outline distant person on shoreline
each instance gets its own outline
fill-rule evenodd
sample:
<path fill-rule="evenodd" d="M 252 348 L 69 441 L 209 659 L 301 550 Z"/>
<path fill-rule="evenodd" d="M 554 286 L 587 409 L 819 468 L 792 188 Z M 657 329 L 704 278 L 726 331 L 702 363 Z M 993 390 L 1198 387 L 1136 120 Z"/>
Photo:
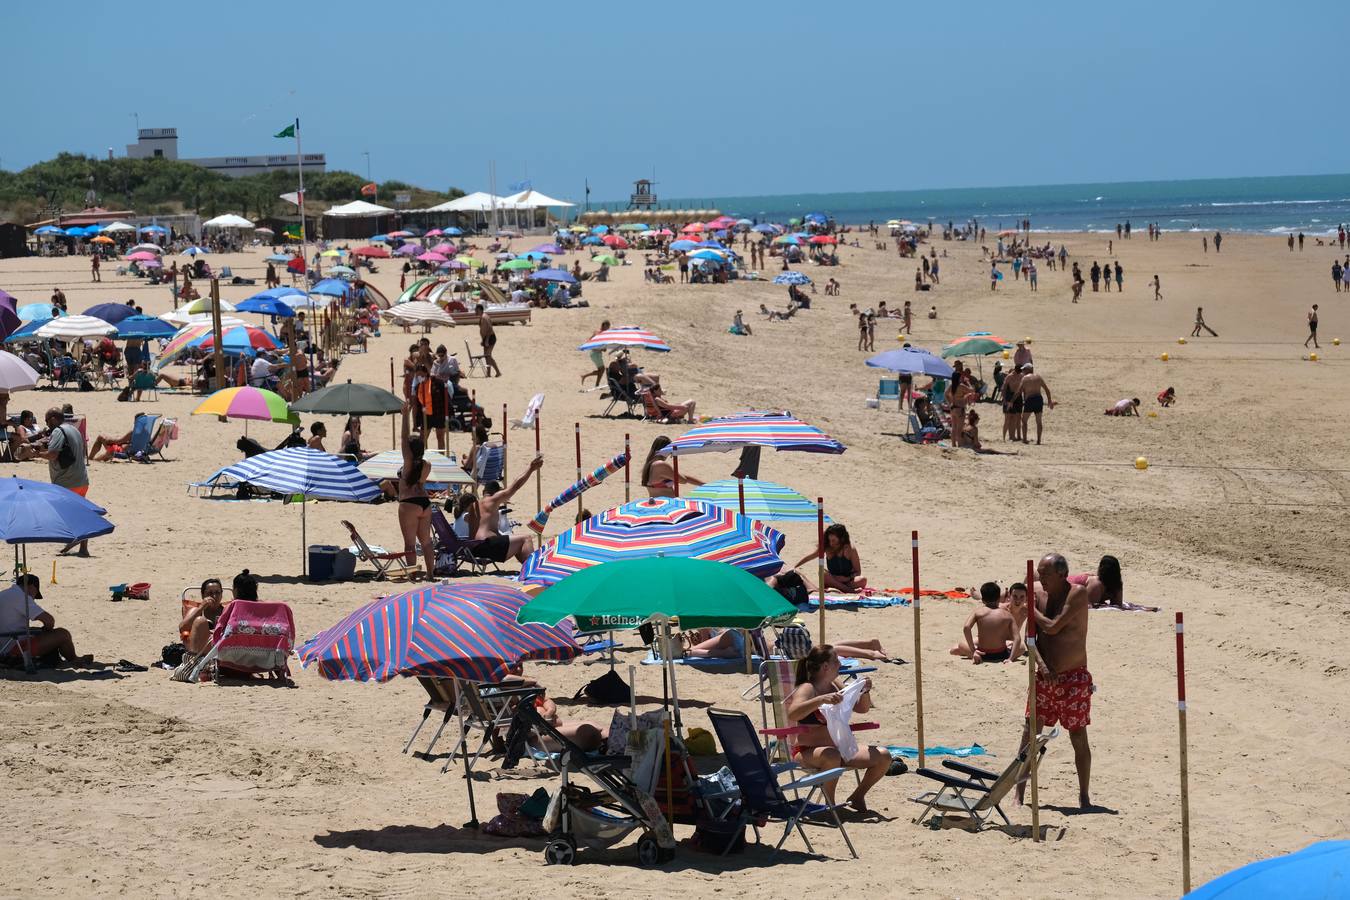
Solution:
<path fill-rule="evenodd" d="M 1213 241 L 1216 254 L 1221 251 L 1222 234 L 1220 232 L 1216 231 L 1214 235 Z"/>

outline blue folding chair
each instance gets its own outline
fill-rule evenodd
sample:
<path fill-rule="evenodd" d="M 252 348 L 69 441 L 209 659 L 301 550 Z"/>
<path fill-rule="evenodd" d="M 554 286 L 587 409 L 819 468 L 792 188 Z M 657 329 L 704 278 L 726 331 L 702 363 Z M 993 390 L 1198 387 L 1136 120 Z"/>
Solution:
<path fill-rule="evenodd" d="M 829 769 L 780 785 L 749 717 L 738 711 L 709 709 L 709 716 L 737 786 L 735 796 L 739 827 L 750 824 L 759 838 L 758 820 L 772 820 L 786 823 L 784 833 L 774 847 L 773 854 L 778 851 L 794 829 L 800 834 L 809 852 L 815 852 L 803 826 L 804 820 L 814 824 L 822 824 L 839 830 L 853 858 L 859 858 L 833 805 L 812 802 L 824 785 L 837 780 L 846 770 L 842 768 Z M 703 799 L 730 799 L 705 793 Z M 792 792 L 796 798 L 789 800 L 784 791 Z"/>

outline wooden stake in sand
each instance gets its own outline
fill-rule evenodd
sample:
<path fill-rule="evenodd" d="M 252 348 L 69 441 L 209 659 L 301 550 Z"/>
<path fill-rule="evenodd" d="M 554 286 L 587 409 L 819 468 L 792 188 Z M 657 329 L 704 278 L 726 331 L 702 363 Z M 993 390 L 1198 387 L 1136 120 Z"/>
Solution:
<path fill-rule="evenodd" d="M 219 278 L 212 277 L 210 287 L 213 343 L 214 349 L 213 353 L 215 368 L 215 381 L 214 390 L 222 390 L 226 385 L 226 371 L 224 357 L 220 301 Z"/>
<path fill-rule="evenodd" d="M 541 454 L 541 442 L 540 423 L 541 415 L 537 412 L 534 419 L 534 434 L 536 455 Z M 542 511 L 542 492 L 541 469 L 536 469 L 536 513 Z"/>
<path fill-rule="evenodd" d="M 1183 893 L 1191 893 L 1190 854 L 1187 723 L 1187 708 L 1184 677 L 1184 635 L 1183 614 L 1177 611 L 1175 621 L 1177 673 L 1178 714 L 1179 718 L 1181 811 L 1182 845 L 1182 869 Z"/>
<path fill-rule="evenodd" d="M 391 446 L 396 449 L 400 446 L 397 438 L 395 417 L 390 416 L 391 432 Z M 393 357 L 390 357 L 389 363 L 390 369 L 390 392 L 397 394 L 395 390 L 395 362 Z"/>
<path fill-rule="evenodd" d="M 1027 709 L 1028 725 L 1028 740 L 1024 749 L 1029 755 L 1029 771 L 1033 841 L 1040 842 L 1038 790 L 1038 770 L 1039 754 L 1035 751 L 1038 736 L 1036 698 L 1036 682 L 1038 659 L 1036 644 L 1036 611 L 1035 570 L 1033 560 L 1027 560 L 1026 584 L 1028 592 L 1028 608 L 1026 624 L 1027 635 L 1026 639 L 1029 688 Z"/>
<path fill-rule="evenodd" d="M 579 422 L 574 423 L 575 439 L 575 454 L 577 481 L 580 482 L 583 477 L 582 468 L 581 437 Z M 579 515 L 583 508 L 583 502 L 581 493 L 579 493 L 577 499 L 577 509 Z"/>
<path fill-rule="evenodd" d="M 917 733 L 918 765 L 921 769 L 925 764 L 925 746 L 921 656 L 921 601 L 919 567 L 918 533 L 916 529 L 911 534 L 912 556 L 912 582 L 913 598 L 912 605 L 914 616 L 914 653 Z"/>
<path fill-rule="evenodd" d="M 624 473 L 625 499 L 625 503 L 630 502 L 630 490 L 631 476 L 630 469 L 631 457 L 630 434 L 625 432 L 624 447 L 625 456 Z"/>
<path fill-rule="evenodd" d="M 737 471 L 738 487 L 739 512 L 742 516 L 745 515 L 744 473 Z"/>
<path fill-rule="evenodd" d="M 823 497 L 818 497 L 817 503 L 818 511 L 818 581 L 819 591 L 818 636 L 817 644 L 825 645 L 825 633 L 826 590 L 825 579 L 825 558 L 824 551 L 825 547 Z"/>
<path fill-rule="evenodd" d="M 503 402 L 502 407 L 501 432 L 503 439 L 503 471 L 502 484 L 509 484 L 508 470 L 509 456 L 509 431 L 507 414 L 508 410 L 507 404 Z"/>
<path fill-rule="evenodd" d="M 673 466 L 674 496 L 678 498 L 680 495 L 680 480 L 678 455 L 672 453 L 671 458 Z"/>

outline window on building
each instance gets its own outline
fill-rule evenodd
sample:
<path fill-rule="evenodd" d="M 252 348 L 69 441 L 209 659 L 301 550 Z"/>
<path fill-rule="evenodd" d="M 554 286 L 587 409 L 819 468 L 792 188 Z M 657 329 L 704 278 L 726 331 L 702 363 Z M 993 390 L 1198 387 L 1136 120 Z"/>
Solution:
<path fill-rule="evenodd" d="M 155 158 L 163 158 L 163 149 L 156 149 L 152 152 Z"/>

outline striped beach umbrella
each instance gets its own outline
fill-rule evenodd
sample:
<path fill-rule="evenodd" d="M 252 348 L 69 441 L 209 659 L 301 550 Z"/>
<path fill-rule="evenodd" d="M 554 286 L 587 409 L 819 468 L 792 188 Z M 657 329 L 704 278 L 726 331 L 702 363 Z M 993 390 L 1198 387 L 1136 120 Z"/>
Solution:
<path fill-rule="evenodd" d="M 776 573 L 784 565 L 778 554 L 785 542 L 785 536 L 777 530 L 727 509 L 703 501 L 675 498 L 647 498 L 616 507 L 585 520 L 544 544 L 526 560 L 519 578 L 522 583 L 549 585 L 590 566 L 621 559 L 636 559 L 659 556 L 690 557 L 725 562 L 762 577 Z"/>
<path fill-rule="evenodd" d="M 381 316 L 394 322 L 424 325 L 440 325 L 453 326 L 454 322 L 444 310 L 435 304 L 427 301 L 410 301 L 398 304 L 381 311 Z"/>
<path fill-rule="evenodd" d="M 940 356 L 944 358 L 967 356 L 985 356 L 1000 352 L 1005 349 L 1011 349 L 1013 344 L 1005 339 L 987 332 L 972 332 L 956 339 L 944 346 Z"/>
<path fill-rule="evenodd" d="M 253 356 L 260 350 L 275 350 L 281 346 L 279 340 L 264 330 L 254 326 L 243 325 L 222 328 L 222 348 L 225 353 Z M 214 350 L 214 334 L 210 331 L 190 342 L 190 346 L 206 350 Z"/>
<path fill-rule="evenodd" d="M 117 331 L 116 327 L 100 318 L 84 315 L 68 315 L 54 318 L 48 321 L 36 330 L 35 335 L 40 338 L 56 338 L 66 340 L 74 340 L 115 335 Z"/>
<path fill-rule="evenodd" d="M 479 682 L 499 682 L 511 668 L 529 660 L 568 661 L 581 652 L 568 629 L 540 624 L 517 624 L 517 615 L 530 598 L 512 585 L 500 584 L 435 584 L 369 603 L 297 648 L 302 666 L 314 665 L 325 679 L 386 682 L 399 675 L 440 678 L 456 677 Z"/>
<path fill-rule="evenodd" d="M 697 426 L 672 441 L 662 452 L 678 454 L 715 451 L 731 451 L 753 446 L 782 450 L 842 454 L 846 447 L 819 429 L 796 418 L 788 412 L 748 412 L 736 415 L 718 418 Z"/>
<path fill-rule="evenodd" d="M 190 349 L 191 343 L 212 332 L 212 326 L 208 323 L 184 325 L 168 342 L 161 351 L 152 366 L 153 371 L 158 372 Z"/>
<path fill-rule="evenodd" d="M 709 483 L 699 486 L 687 494 L 688 499 L 705 501 L 733 511 L 741 511 L 742 495 L 744 504 L 744 516 L 761 521 L 804 520 L 816 521 L 818 508 L 814 502 L 787 486 L 767 481 L 731 478 Z"/>
<path fill-rule="evenodd" d="M 668 352 L 672 349 L 667 343 L 648 330 L 632 326 L 622 326 L 597 333 L 577 348 L 582 351 L 620 349 L 634 349 L 638 348 L 661 352 Z"/>
<path fill-rule="evenodd" d="M 288 409 L 286 400 L 275 392 L 250 386 L 224 388 L 211 394 L 193 411 L 191 415 L 214 415 L 247 420 L 268 421 L 298 425 L 299 417 Z"/>
<path fill-rule="evenodd" d="M 223 469 L 214 477 L 247 484 L 290 497 L 298 494 L 303 500 L 322 499 L 369 503 L 382 495 L 378 485 L 360 472 L 352 463 L 331 454 L 306 447 L 291 447 L 259 454 Z M 301 502 L 301 535 L 302 575 L 307 571 L 306 502 Z"/>
<path fill-rule="evenodd" d="M 435 450 L 427 450 L 424 454 L 424 460 L 432 465 L 427 480 L 432 483 L 468 485 L 474 483 L 473 477 L 462 468 L 457 459 Z M 403 457 L 401 449 L 391 449 L 376 454 L 358 465 L 359 471 L 375 481 L 398 478 L 403 466 Z"/>

